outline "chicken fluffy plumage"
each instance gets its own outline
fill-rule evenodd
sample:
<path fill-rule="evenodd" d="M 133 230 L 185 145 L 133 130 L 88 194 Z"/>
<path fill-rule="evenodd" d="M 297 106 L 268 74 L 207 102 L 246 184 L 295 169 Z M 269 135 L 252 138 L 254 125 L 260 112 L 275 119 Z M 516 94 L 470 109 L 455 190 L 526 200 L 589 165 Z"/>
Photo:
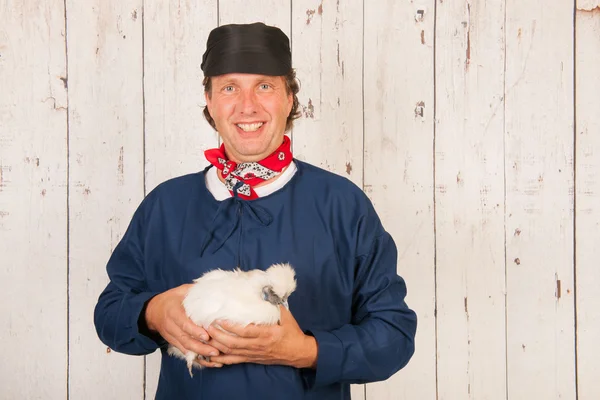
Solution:
<path fill-rule="evenodd" d="M 280 321 L 280 305 L 287 306 L 287 299 L 296 288 L 295 272 L 289 264 L 274 264 L 265 271 L 256 269 L 248 271 L 239 270 L 227 271 L 219 269 L 210 271 L 194 281 L 183 302 L 184 309 L 189 318 L 197 325 L 207 328 L 216 320 L 226 320 L 234 324 L 245 326 L 250 324 L 265 325 L 274 325 Z M 185 355 L 174 346 L 169 345 L 167 354 L 186 360 L 190 376 L 193 376 L 192 367 L 203 368 L 197 361 L 198 354 L 190 351 Z"/>

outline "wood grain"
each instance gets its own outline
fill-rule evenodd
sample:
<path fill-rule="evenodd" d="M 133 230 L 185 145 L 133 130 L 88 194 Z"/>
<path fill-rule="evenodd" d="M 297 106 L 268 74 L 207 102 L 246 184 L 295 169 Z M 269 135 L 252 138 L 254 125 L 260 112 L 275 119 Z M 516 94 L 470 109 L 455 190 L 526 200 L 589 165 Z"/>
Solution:
<path fill-rule="evenodd" d="M 99 0 L 88 2 L 67 0 L 68 29 L 67 34 L 69 77 L 69 155 L 70 177 L 69 181 L 70 263 L 69 286 L 70 318 L 69 369 L 71 398 L 143 398 L 143 357 L 133 357 L 111 351 L 99 341 L 93 326 L 93 311 L 99 295 L 108 281 L 105 267 L 109 257 L 121 238 L 143 196 L 143 116 L 142 87 L 142 0 Z"/>
<path fill-rule="evenodd" d="M 576 291 L 577 305 L 577 382 L 579 399 L 591 399 L 600 398 L 600 348 L 597 343 L 600 336 L 600 297 L 598 289 L 600 285 L 600 269 L 597 262 L 600 257 L 600 208 L 600 135 L 600 96 L 600 76 L 597 69 L 600 64 L 600 0 L 578 0 L 577 4 L 576 21 L 576 125 L 575 137 L 576 149 L 576 232 Z"/>
<path fill-rule="evenodd" d="M 438 399 L 506 399 L 504 216 L 504 34 L 504 2 L 438 2 L 436 32 L 436 125 L 435 148 L 436 223 L 438 370 Z"/>
<path fill-rule="evenodd" d="M 573 44 L 573 3 L 555 0 L 523 2 L 508 0 L 506 4 L 506 92 L 505 97 L 506 248 L 507 268 L 507 367 L 509 399 L 575 399 L 574 327 L 573 244 L 574 127 Z"/>
<path fill-rule="evenodd" d="M 219 17 L 219 25 L 232 24 L 245 24 L 249 23 L 260 22 L 280 28 L 291 39 L 290 35 L 291 29 L 291 1 L 285 0 L 219 0 Z"/>
<path fill-rule="evenodd" d="M 25 2 L 11 0 L 0 2 L 0 316 L 0 336 L 4 348 L 0 365 L 0 397 L 10 399 L 34 399 L 65 398 L 67 389 L 67 184 L 67 106 L 64 7 L 63 2 L 54 0 Z"/>
<path fill-rule="evenodd" d="M 365 7 L 364 50 L 364 114 L 365 120 L 364 143 L 364 189 L 376 208 L 385 227 L 395 240 L 398 250 L 398 274 L 405 279 L 408 291 L 407 304 L 418 313 L 417 343 L 415 353 L 407 367 L 385 382 L 367 385 L 367 399 L 397 400 L 402 399 L 436 399 L 435 285 L 434 266 L 433 193 L 434 76 L 433 71 L 434 45 L 434 1 L 397 2 L 392 0 Z"/>

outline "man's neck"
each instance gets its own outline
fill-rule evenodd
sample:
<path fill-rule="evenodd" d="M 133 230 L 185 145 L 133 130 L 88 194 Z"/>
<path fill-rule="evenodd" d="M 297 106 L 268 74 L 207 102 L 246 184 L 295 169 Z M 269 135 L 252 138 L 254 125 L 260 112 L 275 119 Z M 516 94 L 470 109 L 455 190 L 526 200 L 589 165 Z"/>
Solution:
<path fill-rule="evenodd" d="M 280 174 L 278 174 L 272 178 L 264 181 L 254 186 L 255 187 L 259 187 L 264 186 L 275 181 L 281 177 L 283 172 L 287 170 L 289 167 L 289 165 L 282 169 L 282 170 Z M 219 174 L 217 170 L 217 176 L 221 182 L 225 183 L 225 180 L 220 173 Z"/>

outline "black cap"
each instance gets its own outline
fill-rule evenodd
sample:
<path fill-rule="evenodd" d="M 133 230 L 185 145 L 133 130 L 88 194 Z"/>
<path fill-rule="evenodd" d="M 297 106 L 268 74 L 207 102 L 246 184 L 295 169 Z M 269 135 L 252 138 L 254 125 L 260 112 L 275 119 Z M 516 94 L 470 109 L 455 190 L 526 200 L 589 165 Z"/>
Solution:
<path fill-rule="evenodd" d="M 201 67 L 205 76 L 214 76 L 231 73 L 248 73 L 275 76 L 287 75 L 291 68 L 291 54 L 288 37 L 278 28 L 259 23 L 251 24 L 236 24 L 224 25 L 214 29 L 210 32 L 207 42 L 207 48 L 203 56 Z"/>

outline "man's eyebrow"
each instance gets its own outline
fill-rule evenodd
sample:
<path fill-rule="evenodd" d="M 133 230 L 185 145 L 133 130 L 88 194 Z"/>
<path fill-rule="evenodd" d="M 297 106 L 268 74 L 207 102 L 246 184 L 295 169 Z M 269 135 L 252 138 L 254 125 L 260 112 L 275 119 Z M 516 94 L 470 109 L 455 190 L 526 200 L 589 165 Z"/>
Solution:
<path fill-rule="evenodd" d="M 258 81 L 263 82 L 275 83 L 277 84 L 281 83 L 277 76 L 264 76 Z"/>
<path fill-rule="evenodd" d="M 233 85 L 237 83 L 236 81 L 232 79 L 228 79 L 221 82 L 218 82 L 217 85 L 219 87 L 223 87 Z"/>
<path fill-rule="evenodd" d="M 259 75 L 250 85 L 259 85 L 266 82 L 274 85 L 278 85 L 284 83 L 278 79 L 280 77 L 276 76 L 264 75 Z M 216 81 L 213 83 L 215 87 L 222 88 L 231 85 L 240 85 L 240 79 L 231 77 L 227 79 L 220 82 Z"/>

